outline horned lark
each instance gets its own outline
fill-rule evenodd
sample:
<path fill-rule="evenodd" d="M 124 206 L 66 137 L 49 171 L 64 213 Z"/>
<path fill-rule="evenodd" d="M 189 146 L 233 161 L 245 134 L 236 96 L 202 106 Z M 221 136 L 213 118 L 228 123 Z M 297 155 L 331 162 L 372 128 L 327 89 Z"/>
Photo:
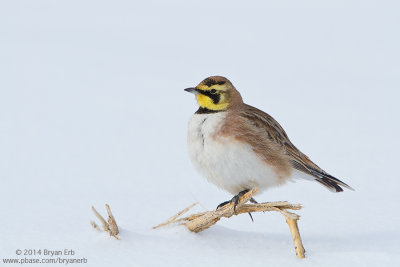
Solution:
<path fill-rule="evenodd" d="M 269 115 L 258 109 L 244 103 L 240 94 L 228 79 L 220 76 L 213 76 L 207 78 L 195 87 L 184 90 L 195 94 L 199 108 L 190 119 L 188 134 L 188 149 L 191 160 L 199 172 L 209 181 L 222 189 L 236 196 L 231 201 L 237 202 L 240 196 L 249 190 L 255 187 L 262 191 L 274 186 L 281 185 L 293 178 L 298 177 L 316 181 L 334 192 L 341 192 L 343 187 L 353 189 L 343 182 L 327 173 L 319 167 L 293 145 L 285 132 L 278 122 Z"/>

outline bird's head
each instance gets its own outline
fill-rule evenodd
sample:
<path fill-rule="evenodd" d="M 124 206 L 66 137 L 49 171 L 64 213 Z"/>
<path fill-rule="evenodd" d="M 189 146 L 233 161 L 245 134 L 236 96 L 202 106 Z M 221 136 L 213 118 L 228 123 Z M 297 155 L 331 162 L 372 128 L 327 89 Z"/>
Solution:
<path fill-rule="evenodd" d="M 235 88 L 232 84 L 227 78 L 219 76 L 212 76 L 205 79 L 199 84 L 195 87 L 185 89 L 185 91 L 195 94 L 197 102 L 200 108 L 206 109 L 214 111 L 223 111 L 243 102 L 239 92 Z"/>

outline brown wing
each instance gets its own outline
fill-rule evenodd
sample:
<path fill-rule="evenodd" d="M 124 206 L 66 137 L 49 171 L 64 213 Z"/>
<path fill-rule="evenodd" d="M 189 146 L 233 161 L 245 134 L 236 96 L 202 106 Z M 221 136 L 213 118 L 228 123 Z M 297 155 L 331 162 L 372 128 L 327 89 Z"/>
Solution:
<path fill-rule="evenodd" d="M 274 118 L 262 111 L 249 105 L 245 104 L 243 109 L 240 110 L 240 116 L 245 118 L 256 127 L 261 128 L 265 131 L 265 135 L 271 140 L 283 147 L 287 155 L 289 156 L 292 167 L 315 178 L 316 181 L 322 184 L 332 191 L 336 192 L 340 192 L 344 190 L 340 186 L 353 190 L 352 188 L 343 182 L 325 172 L 292 144 L 284 130 Z"/>

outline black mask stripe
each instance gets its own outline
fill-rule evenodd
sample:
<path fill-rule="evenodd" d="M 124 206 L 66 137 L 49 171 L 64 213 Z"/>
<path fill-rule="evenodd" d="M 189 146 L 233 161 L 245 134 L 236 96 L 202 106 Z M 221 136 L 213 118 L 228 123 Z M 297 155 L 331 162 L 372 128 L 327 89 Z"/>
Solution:
<path fill-rule="evenodd" d="M 211 98 L 214 104 L 218 104 L 220 100 L 220 94 L 217 93 L 213 94 L 209 91 L 208 91 L 197 89 L 198 92 Z"/>

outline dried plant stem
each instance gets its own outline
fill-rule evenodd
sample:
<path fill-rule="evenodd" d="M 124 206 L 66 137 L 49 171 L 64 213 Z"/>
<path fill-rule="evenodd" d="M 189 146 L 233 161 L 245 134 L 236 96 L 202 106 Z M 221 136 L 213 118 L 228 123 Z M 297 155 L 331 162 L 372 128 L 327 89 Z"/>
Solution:
<path fill-rule="evenodd" d="M 108 224 L 105 220 L 97 211 L 94 207 L 95 206 L 92 206 L 92 210 L 97 218 L 99 219 L 102 225 L 103 229 L 103 230 L 108 232 L 109 230 Z"/>
<path fill-rule="evenodd" d="M 119 230 L 114 217 L 108 204 L 105 204 L 108 215 L 108 224 L 110 231 L 111 235 L 114 236 L 118 235 L 119 231 Z"/>
<path fill-rule="evenodd" d="M 97 231 L 101 232 L 101 230 L 99 226 L 93 221 L 90 221 L 90 223 L 94 229 L 99 230 Z"/>
<path fill-rule="evenodd" d="M 119 232 L 119 230 L 115 219 L 108 204 L 105 204 L 108 215 L 108 222 L 98 213 L 96 209 L 92 206 L 92 210 L 97 218 L 99 219 L 102 225 L 104 231 L 108 232 L 110 235 L 117 239 L 119 239 L 117 236 Z M 98 230 L 101 231 L 99 226 L 93 221 L 90 222 L 93 227 Z"/>
<path fill-rule="evenodd" d="M 303 246 L 299 231 L 297 221 L 299 219 L 286 218 L 286 221 L 289 226 L 289 228 L 291 232 L 295 248 L 296 254 L 299 258 L 305 258 L 305 250 Z"/>
<path fill-rule="evenodd" d="M 303 207 L 299 204 L 291 204 L 285 201 L 275 202 L 270 202 L 255 204 L 244 204 L 247 202 L 258 192 L 258 188 L 254 188 L 241 197 L 236 207 L 236 213 L 232 203 L 227 204 L 214 211 L 209 211 L 193 214 L 182 218 L 178 218 L 185 213 L 198 203 L 193 204 L 171 217 L 166 221 L 154 227 L 154 229 L 168 225 L 178 223 L 187 227 L 191 231 L 197 233 L 207 229 L 215 224 L 223 217 L 228 218 L 232 216 L 244 213 L 266 211 L 276 211 L 280 213 L 285 217 L 290 229 L 295 247 L 296 253 L 299 258 L 305 258 L 305 251 L 302 243 L 297 224 L 297 220 L 299 220 L 300 216 L 294 213 L 287 211 L 287 209 L 294 210 L 298 210 Z"/>
<path fill-rule="evenodd" d="M 175 222 L 180 221 L 180 219 L 177 220 L 178 217 L 185 213 L 193 207 L 199 203 L 194 203 L 179 212 L 173 216 L 169 218 L 166 222 L 160 224 L 152 228 L 154 229 L 162 227 Z"/>

